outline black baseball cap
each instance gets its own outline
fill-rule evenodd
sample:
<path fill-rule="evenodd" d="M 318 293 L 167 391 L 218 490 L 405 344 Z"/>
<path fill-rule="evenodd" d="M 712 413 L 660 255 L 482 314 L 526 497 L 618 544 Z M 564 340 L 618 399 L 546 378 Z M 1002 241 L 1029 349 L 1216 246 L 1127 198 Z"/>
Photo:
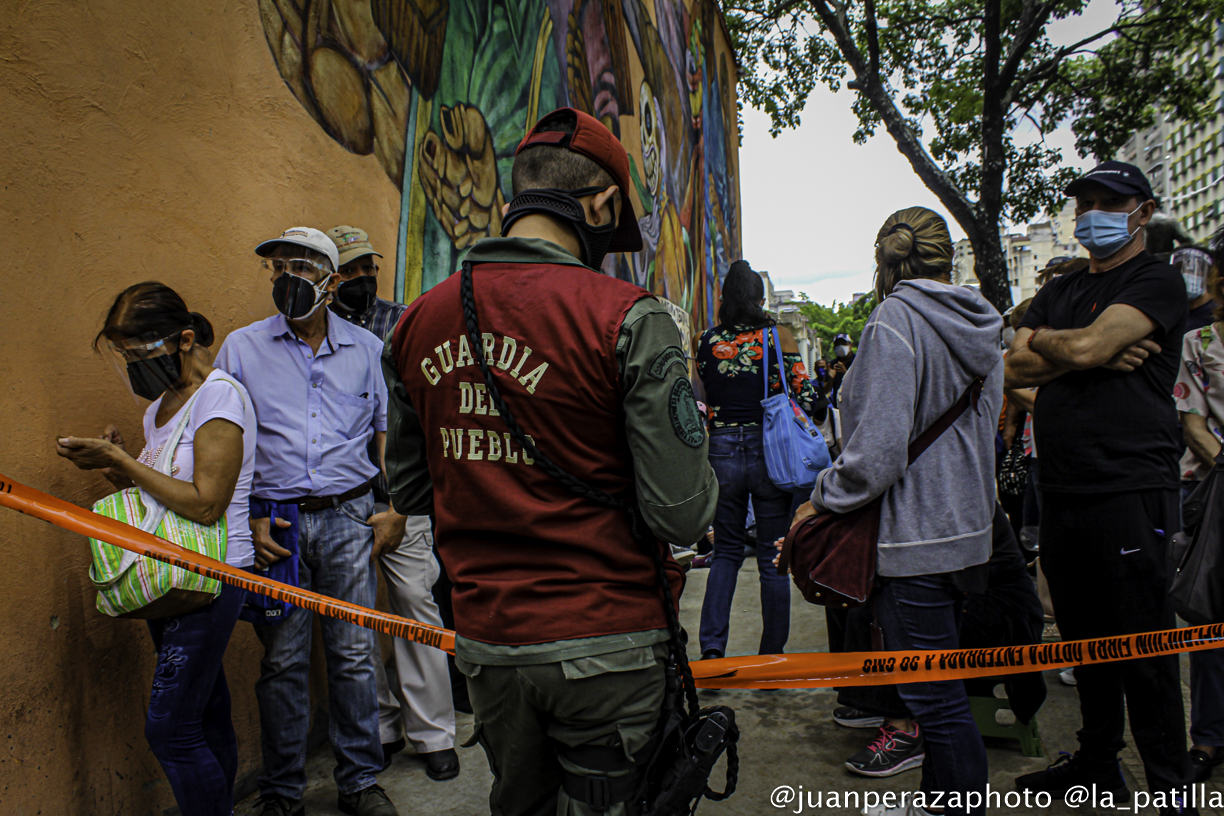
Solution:
<path fill-rule="evenodd" d="M 1077 196 L 1088 183 L 1097 183 L 1121 194 L 1141 196 L 1144 201 L 1156 199 L 1149 182 L 1145 175 L 1136 166 L 1123 162 L 1107 161 L 1100 164 L 1083 176 L 1070 183 L 1064 190 L 1065 195 L 1072 197 Z"/>

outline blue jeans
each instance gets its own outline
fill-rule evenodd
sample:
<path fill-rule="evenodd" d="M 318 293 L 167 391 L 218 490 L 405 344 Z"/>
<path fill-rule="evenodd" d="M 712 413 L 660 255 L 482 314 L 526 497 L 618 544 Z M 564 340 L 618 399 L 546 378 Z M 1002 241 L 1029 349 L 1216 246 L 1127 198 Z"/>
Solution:
<path fill-rule="evenodd" d="M 895 688 L 924 733 L 926 749 L 921 788 L 932 802 L 931 794 L 978 791 L 984 799 L 988 776 L 986 751 L 971 712 L 963 680 L 900 684 Z M 873 599 L 877 621 L 882 631 L 885 651 L 959 648 L 959 621 L 963 595 L 952 584 L 948 574 L 887 578 Z M 948 808 L 949 815 L 967 812 Z M 978 807 L 972 813 L 984 813 L 984 807 Z"/>
<path fill-rule="evenodd" d="M 231 718 L 231 700 L 221 662 L 246 595 L 244 590 L 225 583 L 220 594 L 209 606 L 182 616 L 149 621 L 149 628 L 158 653 L 145 728 L 146 739 L 167 777 L 183 816 L 230 816 L 233 809 L 233 789 L 238 763 L 237 741 Z"/>
<path fill-rule="evenodd" d="M 259 780 L 260 793 L 301 800 L 306 786 L 305 757 L 310 718 L 309 675 L 313 613 L 295 607 L 285 621 L 273 626 L 255 625 L 257 635 L 266 649 L 255 691 L 259 704 L 262 738 L 263 774 Z M 352 794 L 371 786 L 382 765 L 374 659 L 378 646 L 373 631 L 325 615 L 320 620 L 328 679 L 329 739 L 338 764 L 333 775 L 340 793 Z M 373 530 L 363 522 L 372 514 L 374 502 L 372 492 L 335 508 L 299 514 L 299 586 L 371 609 L 375 605 L 376 587 L 375 565 L 370 559 L 373 542 Z"/>
<path fill-rule="evenodd" d="M 775 486 L 768 476 L 760 427 L 735 427 L 711 430 L 709 446 L 709 459 L 719 483 L 719 495 L 714 522 L 714 542 L 700 622 L 700 644 L 702 652 L 713 649 L 726 653 L 730 613 L 739 570 L 743 562 L 748 502 L 751 496 L 757 527 L 757 560 L 760 579 L 763 628 L 759 654 L 781 654 L 789 637 L 790 593 L 788 576 L 778 574 L 772 562 L 777 553 L 773 542 L 787 533 L 793 496 Z"/>

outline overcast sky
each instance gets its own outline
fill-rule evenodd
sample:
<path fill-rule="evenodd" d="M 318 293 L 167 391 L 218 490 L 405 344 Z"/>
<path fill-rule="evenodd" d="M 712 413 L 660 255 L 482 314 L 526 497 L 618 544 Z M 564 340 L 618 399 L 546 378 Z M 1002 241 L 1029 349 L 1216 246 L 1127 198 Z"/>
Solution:
<path fill-rule="evenodd" d="M 851 138 L 858 122 L 852 111 L 853 92 L 844 89 L 835 94 L 820 85 L 808 100 L 801 126 L 771 139 L 767 114 L 745 108 L 743 141 L 740 153 L 744 256 L 755 269 L 768 271 L 776 288 L 804 292 L 815 302 L 848 301 L 853 293 L 869 291 L 872 284 L 874 240 L 880 224 L 895 210 L 914 205 L 928 206 L 947 217 L 955 241 L 965 234 L 921 182 L 883 128 L 865 145 L 856 145 Z M 1084 15 L 1057 22 L 1051 27 L 1051 38 L 1058 44 L 1069 43 L 1108 26 L 1117 14 L 1115 0 L 1092 0 Z M 1091 166 L 1075 153 L 1073 135 L 1065 127 L 1046 142 L 1062 149 L 1064 162 L 1079 167 Z"/>

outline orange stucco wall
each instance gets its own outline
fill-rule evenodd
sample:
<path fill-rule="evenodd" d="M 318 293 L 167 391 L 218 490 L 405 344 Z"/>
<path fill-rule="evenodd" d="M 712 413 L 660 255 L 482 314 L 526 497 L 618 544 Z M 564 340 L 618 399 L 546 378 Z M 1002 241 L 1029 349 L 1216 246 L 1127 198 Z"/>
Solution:
<path fill-rule="evenodd" d="M 114 294 L 133 282 L 157 278 L 181 292 L 190 307 L 212 319 L 220 342 L 229 331 L 272 313 L 270 286 L 257 268 L 252 246 L 292 225 L 366 227 L 392 270 L 400 196 L 375 157 L 350 155 L 329 138 L 288 91 L 274 67 L 254 0 L 196 3 L 177 0 L 31 0 L 8 4 L 0 20 L 0 169 L 0 243 L 7 261 L 0 298 L 0 473 L 84 506 L 105 493 L 104 479 L 78 470 L 53 455 L 56 434 L 95 435 L 113 421 L 138 451 L 141 411 L 109 363 L 89 348 Z M 0 811 L 9 816 L 40 813 L 79 816 L 160 814 L 175 803 L 142 734 L 151 678 L 154 654 L 143 622 L 111 620 L 96 612 L 86 574 L 89 558 L 85 539 L 0 508 Z M 259 649 L 248 625 L 240 623 L 226 659 L 241 753 L 240 776 L 258 765 L 258 725 L 253 693 Z"/>

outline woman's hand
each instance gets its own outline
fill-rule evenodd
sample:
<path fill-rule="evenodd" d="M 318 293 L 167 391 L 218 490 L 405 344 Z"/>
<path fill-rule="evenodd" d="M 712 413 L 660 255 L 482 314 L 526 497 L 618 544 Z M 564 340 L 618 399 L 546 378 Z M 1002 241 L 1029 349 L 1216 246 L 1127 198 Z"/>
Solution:
<path fill-rule="evenodd" d="M 110 442 L 119 448 L 125 450 L 125 441 L 117 427 L 113 425 L 108 425 L 102 434 L 101 438 Z"/>
<path fill-rule="evenodd" d="M 121 457 L 126 455 L 123 450 L 108 438 L 83 438 L 68 436 L 56 439 L 56 453 L 70 461 L 81 470 L 96 470 L 116 467 Z M 117 430 L 111 436 L 117 435 Z"/>
<path fill-rule="evenodd" d="M 801 505 L 797 510 L 790 526 L 792 530 L 799 524 L 818 513 L 815 509 L 810 500 Z"/>
<path fill-rule="evenodd" d="M 127 489 L 135 485 L 125 474 L 113 467 L 100 468 L 100 473 L 115 487 L 120 490 Z M 109 424 L 104 431 L 101 438 L 110 442 L 119 449 L 126 452 L 125 441 L 120 432 L 115 426 Z"/>
<path fill-rule="evenodd" d="M 797 509 L 790 528 L 793 531 L 795 527 L 807 519 L 817 514 L 817 512 L 811 502 L 809 501 L 804 503 Z M 784 545 L 785 537 L 777 539 L 774 543 L 778 552 L 773 561 L 774 566 L 777 567 L 780 559 L 781 551 Z"/>

